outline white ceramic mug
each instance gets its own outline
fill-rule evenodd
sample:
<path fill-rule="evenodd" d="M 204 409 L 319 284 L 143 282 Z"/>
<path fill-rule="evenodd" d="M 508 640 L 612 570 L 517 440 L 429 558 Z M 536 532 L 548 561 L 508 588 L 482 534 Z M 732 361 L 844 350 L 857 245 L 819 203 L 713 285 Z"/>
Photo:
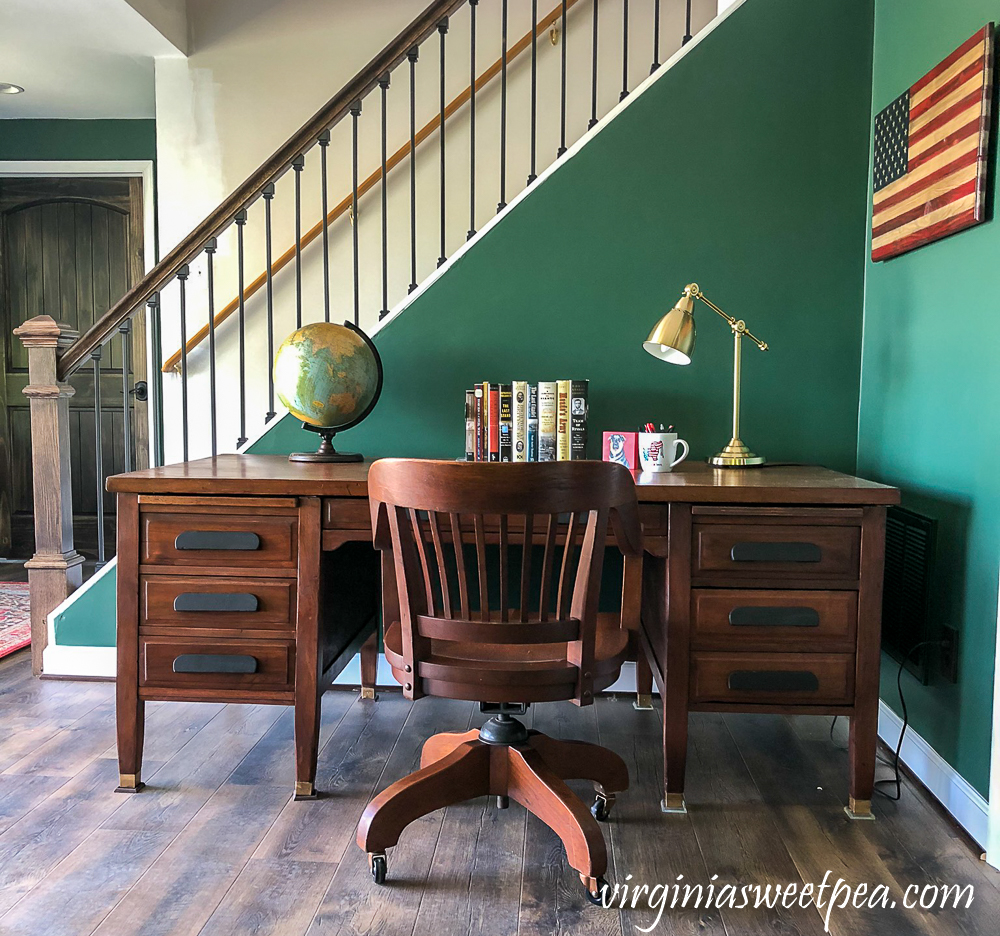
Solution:
<path fill-rule="evenodd" d="M 687 458 L 689 451 L 688 443 L 684 440 L 679 438 L 676 433 L 658 432 L 640 432 L 638 436 L 640 464 L 642 471 L 655 472 L 668 472 Z M 678 457 L 676 453 L 678 445 L 683 448 L 683 453 Z"/>

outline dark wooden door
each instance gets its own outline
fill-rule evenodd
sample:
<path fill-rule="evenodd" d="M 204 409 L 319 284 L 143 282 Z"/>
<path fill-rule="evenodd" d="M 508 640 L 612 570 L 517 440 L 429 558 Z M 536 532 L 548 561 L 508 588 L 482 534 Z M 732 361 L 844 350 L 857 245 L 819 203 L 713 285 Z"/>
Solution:
<path fill-rule="evenodd" d="M 45 313 L 84 332 L 141 277 L 143 268 L 142 186 L 139 178 L 0 178 L 0 476 L 0 556 L 26 558 L 33 552 L 30 422 L 27 400 L 21 393 L 27 382 L 26 350 L 11 332 L 21 321 Z M 77 549 L 87 555 L 96 552 L 98 487 L 97 446 L 101 447 L 104 475 L 123 470 L 125 463 L 124 434 L 123 337 L 117 336 L 104 348 L 100 363 L 101 439 L 96 439 L 94 368 L 89 363 L 69 379 L 76 392 L 69 402 L 75 538 Z M 148 457 L 147 406 L 130 393 L 131 465 L 145 468 Z M 145 328 L 141 316 L 137 316 L 128 339 L 130 351 L 128 387 L 146 379 Z M 113 552 L 114 498 L 104 494 L 108 555 Z"/>

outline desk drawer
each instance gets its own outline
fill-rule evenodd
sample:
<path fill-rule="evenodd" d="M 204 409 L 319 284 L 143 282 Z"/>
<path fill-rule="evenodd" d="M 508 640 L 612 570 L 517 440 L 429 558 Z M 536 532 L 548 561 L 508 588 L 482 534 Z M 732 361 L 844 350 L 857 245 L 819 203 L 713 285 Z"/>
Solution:
<path fill-rule="evenodd" d="M 692 589 L 692 649 L 699 650 L 854 651 L 856 635 L 858 596 L 854 591 L 709 589 Z"/>
<path fill-rule="evenodd" d="M 294 681 L 295 644 L 293 640 L 244 640 L 180 639 L 172 637 L 140 637 L 139 658 L 139 686 L 145 688 L 179 689 L 292 690 Z"/>
<path fill-rule="evenodd" d="M 857 579 L 859 572 L 860 546 L 860 528 L 851 526 L 772 524 L 762 523 L 733 524 L 717 523 L 695 523 L 693 527 L 692 560 L 692 574 L 696 576 L 707 574 L 737 581 L 763 577 L 779 577 L 791 582 L 797 579 Z"/>
<path fill-rule="evenodd" d="M 259 579 L 248 577 L 205 577 L 185 575 L 142 575 L 140 582 L 140 626 L 281 631 L 294 632 L 295 623 L 296 583 L 294 579 Z"/>
<path fill-rule="evenodd" d="M 348 498 L 325 498 L 323 502 L 322 517 L 322 525 L 324 529 L 364 530 L 368 532 L 371 528 L 371 509 L 367 498 Z"/>
<path fill-rule="evenodd" d="M 203 568 L 249 568 L 262 567 L 294 570 L 296 566 L 297 542 L 297 514 L 262 510 L 253 514 L 218 511 L 176 512 L 143 511 L 140 516 L 140 563 Z"/>
<path fill-rule="evenodd" d="M 692 654 L 690 696 L 692 702 L 782 705 L 823 704 L 827 705 L 852 704 L 854 692 L 854 656 L 849 654 L 696 652 Z"/>

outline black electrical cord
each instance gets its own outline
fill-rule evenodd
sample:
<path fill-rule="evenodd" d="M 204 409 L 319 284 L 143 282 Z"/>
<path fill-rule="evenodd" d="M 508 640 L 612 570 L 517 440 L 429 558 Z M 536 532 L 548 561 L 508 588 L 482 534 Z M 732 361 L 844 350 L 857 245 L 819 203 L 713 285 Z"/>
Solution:
<path fill-rule="evenodd" d="M 902 713 L 902 724 L 898 740 L 894 752 L 892 762 L 877 755 L 877 761 L 893 770 L 895 776 L 874 781 L 874 791 L 894 802 L 901 799 L 900 754 L 904 738 L 908 725 L 908 711 L 902 685 L 902 675 L 905 665 L 917 650 L 927 646 L 947 646 L 949 642 L 941 640 L 925 640 L 913 645 L 900 661 L 897 673 L 897 687 Z M 895 786 L 895 796 L 878 788 L 884 784 L 891 784 Z M 830 728 L 830 738 L 832 742 L 835 727 L 839 716 L 833 716 Z"/>

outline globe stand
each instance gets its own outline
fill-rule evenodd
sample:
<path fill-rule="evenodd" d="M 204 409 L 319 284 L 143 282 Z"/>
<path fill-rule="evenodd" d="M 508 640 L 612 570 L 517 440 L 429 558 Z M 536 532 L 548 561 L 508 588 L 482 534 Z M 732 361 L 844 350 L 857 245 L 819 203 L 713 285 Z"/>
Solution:
<path fill-rule="evenodd" d="M 292 462 L 323 463 L 353 463 L 363 461 L 363 456 L 359 453 L 343 453 L 337 452 L 332 443 L 333 436 L 337 433 L 336 429 L 325 427 L 318 427 L 303 423 L 303 429 L 318 433 L 322 439 L 318 448 L 315 452 L 300 452 L 290 454 L 288 460 Z"/>

